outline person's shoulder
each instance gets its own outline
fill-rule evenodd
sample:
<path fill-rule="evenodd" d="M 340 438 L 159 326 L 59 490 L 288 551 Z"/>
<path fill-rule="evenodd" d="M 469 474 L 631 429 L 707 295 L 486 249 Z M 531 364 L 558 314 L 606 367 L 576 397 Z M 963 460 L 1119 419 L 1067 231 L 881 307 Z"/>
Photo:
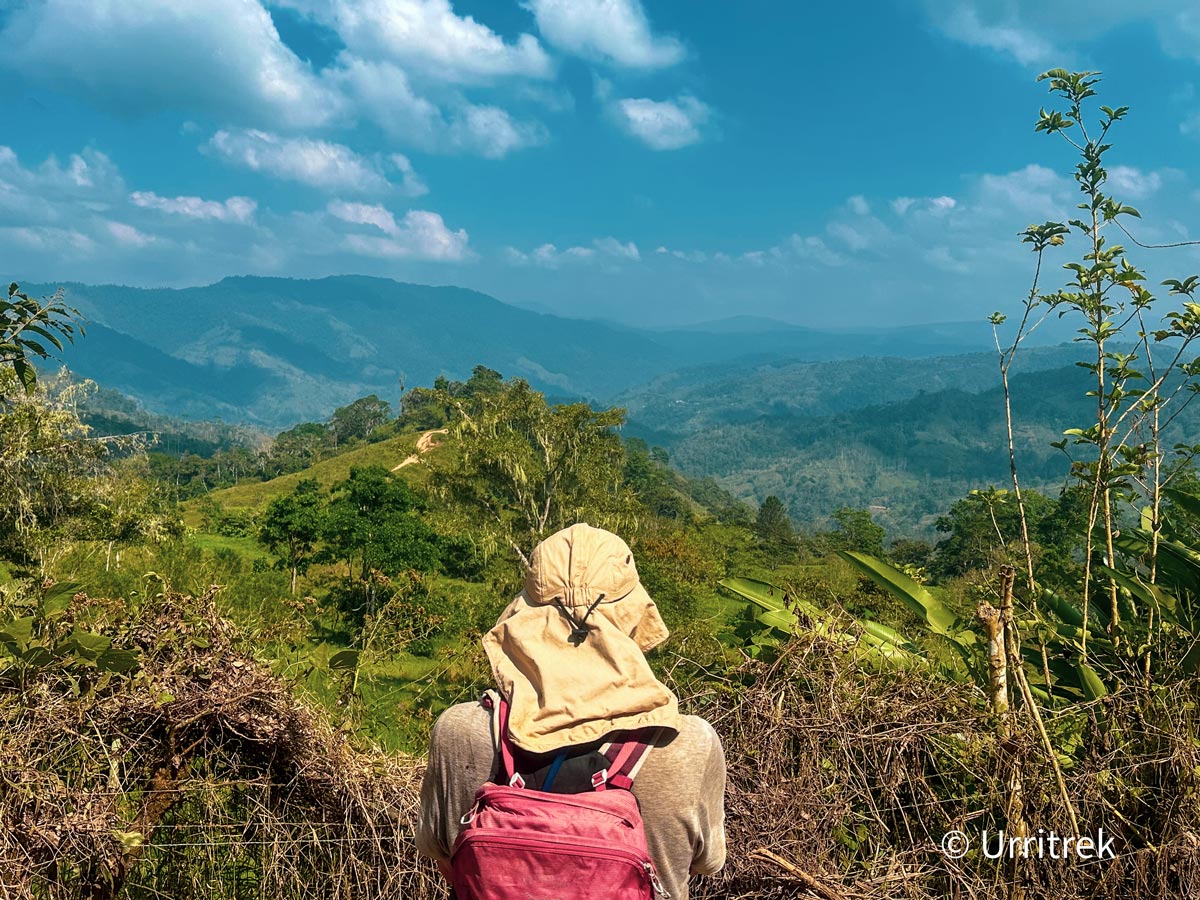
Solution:
<path fill-rule="evenodd" d="M 490 712 L 478 701 L 454 704 L 440 714 L 433 727 L 431 741 L 441 740 L 456 741 L 466 736 L 490 732 Z"/>
<path fill-rule="evenodd" d="M 721 745 L 720 738 L 715 729 L 707 720 L 695 715 L 682 715 L 681 719 L 682 723 L 679 734 L 697 742 L 719 746 Z"/>
<path fill-rule="evenodd" d="M 692 715 L 682 715 L 678 731 L 665 731 L 659 741 L 655 744 L 657 753 L 666 753 L 670 758 L 681 757 L 699 763 L 716 754 L 723 753 L 721 741 L 713 726 L 703 718 Z"/>

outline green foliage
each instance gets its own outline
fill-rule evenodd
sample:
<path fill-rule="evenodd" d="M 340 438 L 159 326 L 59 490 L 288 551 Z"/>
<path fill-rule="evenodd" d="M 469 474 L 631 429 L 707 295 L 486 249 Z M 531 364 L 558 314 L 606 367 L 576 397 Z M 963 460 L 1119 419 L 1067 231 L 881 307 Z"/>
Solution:
<path fill-rule="evenodd" d="M 755 532 L 769 559 L 775 561 L 785 559 L 794 555 L 798 547 L 795 532 L 787 509 L 782 501 L 775 495 L 770 495 L 763 502 L 758 511 L 755 521 Z"/>
<path fill-rule="evenodd" d="M 1140 218 L 1139 212 L 1108 193 L 1109 131 L 1129 110 L 1101 105 L 1094 121 L 1085 107 L 1097 93 L 1099 73 L 1053 69 L 1038 76 L 1066 108 L 1040 111 L 1035 131 L 1062 136 L 1077 155 L 1073 175 L 1082 195 L 1081 216 L 1067 223 L 1046 223 L 1060 235 L 1075 235 L 1083 244 L 1077 259 L 1063 265 L 1070 277 L 1066 285 L 1037 298 L 1059 316 L 1072 316 L 1079 324 L 1077 341 L 1088 349 L 1088 357 L 1078 364 L 1090 374 L 1094 413 L 1079 427 L 1067 428 L 1055 446 L 1071 457 L 1071 473 L 1090 493 L 1084 535 L 1084 578 L 1080 600 L 1084 622 L 1088 621 L 1098 569 L 1093 566 L 1093 545 L 1100 547 L 1108 561 L 1113 561 L 1121 504 L 1146 501 L 1151 511 L 1150 531 L 1162 529 L 1157 517 L 1162 486 L 1170 480 L 1172 464 L 1163 451 L 1163 416 L 1174 407 L 1182 407 L 1199 387 L 1194 381 L 1200 369 L 1189 357 L 1189 347 L 1200 334 L 1200 306 L 1193 302 L 1198 276 L 1163 281 L 1170 294 L 1183 299 L 1178 307 L 1161 312 L 1162 304 L 1145 285 L 1146 275 L 1129 261 L 1124 245 L 1108 240 L 1113 227 L 1130 237 L 1125 218 Z M 1124 619 L 1119 588 L 1109 577 L 1105 615 L 1114 644 L 1120 642 Z M 1080 656 L 1087 655 L 1088 631 L 1083 629 Z M 1190 460 L 1191 450 L 1185 446 L 1180 455 Z M 1118 341 L 1132 341 L 1132 348 L 1119 347 Z"/>
<path fill-rule="evenodd" d="M 27 392 L 32 391 L 37 381 L 37 373 L 31 361 L 33 357 L 45 360 L 55 351 L 63 351 L 63 341 L 73 342 L 76 330 L 83 333 L 76 321 L 79 317 L 78 311 L 65 305 L 61 289 L 52 296 L 35 299 L 20 291 L 19 285 L 14 282 L 9 285 L 6 299 L 0 299 L 0 372 L 8 368 Z M 8 387 L 0 382 L 0 399 Z"/>
<path fill-rule="evenodd" d="M 367 438 L 373 431 L 387 423 L 391 417 L 391 406 L 373 393 L 335 410 L 330 417 L 329 429 L 337 445 L 343 445 Z"/>
<path fill-rule="evenodd" d="M 869 510 L 843 507 L 835 511 L 832 517 L 837 526 L 836 530 L 828 535 L 827 539 L 831 547 L 838 550 L 853 550 L 876 555 L 883 555 L 883 543 L 886 533 L 883 527 L 875 523 Z"/>
<path fill-rule="evenodd" d="M 295 595 L 296 577 L 306 571 L 314 556 L 318 543 L 326 530 L 326 507 L 317 482 L 311 478 L 299 482 L 292 493 L 272 500 L 263 515 L 257 539 L 270 551 L 278 556 L 280 565 L 292 571 L 291 592 Z"/>
<path fill-rule="evenodd" d="M 615 429 L 625 420 L 621 409 L 597 411 L 582 403 L 552 406 L 523 380 L 514 378 L 491 391 L 460 398 L 448 390 L 441 398 L 455 410 L 450 435 L 455 453 L 433 460 L 432 490 L 464 528 L 469 524 L 484 535 L 491 550 L 510 549 L 524 560 L 542 538 L 579 520 L 625 532 L 637 522 L 637 501 L 623 480 L 624 450 Z"/>
<path fill-rule="evenodd" d="M 381 466 L 353 467 L 347 479 L 334 485 L 325 522 L 324 533 L 329 555 L 346 561 L 351 568 L 357 564 L 362 579 L 367 579 L 373 569 L 390 576 L 409 569 L 432 571 L 439 566 L 440 550 L 436 533 L 416 515 L 420 499 L 406 482 Z"/>
<path fill-rule="evenodd" d="M 936 529 L 947 536 L 937 543 L 932 562 L 932 571 L 940 578 L 960 576 L 976 570 L 992 571 L 1005 564 L 1018 564 L 1021 558 L 1020 541 L 1020 513 L 1012 491 L 991 487 L 985 490 L 975 490 L 952 505 L 947 514 L 937 519 Z M 1032 532 L 1036 534 L 1042 524 L 1055 510 L 1054 503 L 1036 490 L 1026 490 L 1023 495 L 1026 517 Z"/>
<path fill-rule="evenodd" d="M 31 677 L 58 679 L 66 683 L 75 695 L 85 694 L 97 687 L 104 688 L 113 677 L 136 670 L 139 664 L 138 654 L 133 650 L 113 647 L 113 637 L 80 626 L 72 609 L 72 598 L 82 588 L 78 583 L 52 583 L 35 592 L 33 596 L 7 604 L 7 610 L 0 606 L 0 685 L 22 685 Z M 3 622 L 5 613 L 22 612 L 28 613 Z"/>

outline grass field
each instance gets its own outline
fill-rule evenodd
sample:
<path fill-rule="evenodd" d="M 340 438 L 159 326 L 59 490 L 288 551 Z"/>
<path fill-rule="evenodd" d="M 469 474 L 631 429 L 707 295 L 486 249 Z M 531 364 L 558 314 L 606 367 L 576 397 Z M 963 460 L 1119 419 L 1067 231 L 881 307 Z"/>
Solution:
<path fill-rule="evenodd" d="M 413 433 L 357 448 L 322 461 L 301 472 L 293 473 L 263 482 L 249 482 L 206 495 L 228 509 L 260 511 L 275 497 L 288 493 L 303 479 L 315 479 L 326 491 L 335 483 L 348 477 L 351 468 L 374 465 L 384 466 L 390 470 L 414 452 L 419 435 Z M 400 469 L 408 479 L 421 480 L 425 470 L 420 464 Z M 185 506 L 194 507 L 197 501 L 190 501 Z"/>

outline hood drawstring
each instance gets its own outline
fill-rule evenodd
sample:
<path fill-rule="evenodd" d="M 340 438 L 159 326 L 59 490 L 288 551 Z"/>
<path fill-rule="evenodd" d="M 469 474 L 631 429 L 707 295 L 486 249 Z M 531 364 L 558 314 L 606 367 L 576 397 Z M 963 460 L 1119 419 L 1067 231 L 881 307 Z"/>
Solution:
<path fill-rule="evenodd" d="M 591 614 L 605 597 L 605 593 L 600 593 L 597 598 L 587 609 L 582 618 L 577 619 L 563 603 L 561 597 L 554 597 L 554 603 L 573 626 L 568 641 L 576 647 L 580 646 L 588 636 L 589 630 L 586 623 Z"/>

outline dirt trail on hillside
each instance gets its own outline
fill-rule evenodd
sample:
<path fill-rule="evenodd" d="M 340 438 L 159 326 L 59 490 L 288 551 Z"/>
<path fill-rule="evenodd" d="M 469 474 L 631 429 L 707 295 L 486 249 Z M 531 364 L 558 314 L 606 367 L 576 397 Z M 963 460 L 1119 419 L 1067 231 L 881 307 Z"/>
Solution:
<path fill-rule="evenodd" d="M 423 432 L 418 439 L 414 453 L 409 456 L 393 467 L 391 471 L 396 471 L 404 467 L 421 462 L 421 455 L 439 445 L 434 439 L 434 435 L 448 433 L 447 427 Z"/>

